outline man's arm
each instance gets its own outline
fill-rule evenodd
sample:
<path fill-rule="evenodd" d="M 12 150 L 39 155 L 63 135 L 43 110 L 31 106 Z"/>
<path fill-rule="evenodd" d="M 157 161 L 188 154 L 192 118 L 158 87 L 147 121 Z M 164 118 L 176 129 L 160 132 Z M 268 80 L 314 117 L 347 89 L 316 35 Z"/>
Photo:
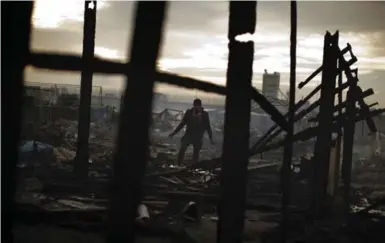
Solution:
<path fill-rule="evenodd" d="M 210 139 L 211 142 L 213 142 L 212 133 L 211 124 L 210 126 L 210 121 L 208 113 L 206 113 L 206 130 Z"/>
<path fill-rule="evenodd" d="M 176 134 L 185 126 L 187 121 L 187 117 L 188 111 L 186 111 L 183 117 L 181 122 L 170 135 L 170 136 L 174 136 Z"/>

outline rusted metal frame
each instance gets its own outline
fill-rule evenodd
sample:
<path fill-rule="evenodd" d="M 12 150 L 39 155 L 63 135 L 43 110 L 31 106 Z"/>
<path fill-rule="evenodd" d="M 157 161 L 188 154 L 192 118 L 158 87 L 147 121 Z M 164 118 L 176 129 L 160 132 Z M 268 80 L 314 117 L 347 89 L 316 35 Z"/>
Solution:
<path fill-rule="evenodd" d="M 163 25 L 166 13 L 168 2 L 160 1 L 158 2 L 136 2 L 136 8 L 135 27 L 131 46 L 130 71 L 129 76 L 127 73 L 127 83 L 125 91 L 123 107 L 120 118 L 119 129 L 116 146 L 116 152 L 114 158 L 110 202 L 110 213 L 108 229 L 107 242 L 112 243 L 129 243 L 134 242 L 135 236 L 134 221 L 136 217 L 138 204 L 141 199 L 142 180 L 144 175 L 148 156 L 148 146 L 149 128 L 152 111 L 152 101 L 153 91 L 156 75 L 156 64 L 161 44 L 163 29 Z"/>
<path fill-rule="evenodd" d="M 295 134 L 293 140 L 294 142 L 299 141 L 305 141 L 314 137 L 317 136 L 318 127 L 311 127 Z M 380 114 L 385 112 L 385 109 L 379 109 L 377 110 L 372 110 L 367 116 L 362 114 L 361 112 L 357 112 L 356 116 L 354 119 L 355 123 L 356 123 L 365 119 L 369 116 L 372 117 L 380 115 Z M 333 133 L 338 131 L 344 124 L 344 122 L 347 118 L 346 119 L 346 114 L 342 114 L 342 116 L 336 117 L 335 120 L 332 125 L 333 129 Z M 257 151 L 256 152 L 256 153 L 260 153 L 275 149 L 280 147 L 284 145 L 285 143 L 285 139 L 283 139 L 279 141 L 264 147 Z"/>
<path fill-rule="evenodd" d="M 291 199 L 291 168 L 293 152 L 293 147 L 294 127 L 296 107 L 295 99 L 296 83 L 296 58 L 297 36 L 297 1 L 290 1 L 291 23 L 290 46 L 290 86 L 288 114 L 288 128 L 285 140 L 284 153 L 283 163 L 281 171 L 282 204 L 282 242 L 285 243 L 287 240 L 288 231 L 289 227 L 289 218 L 290 214 L 289 210 L 289 206 Z"/>
<path fill-rule="evenodd" d="M 256 1 L 244 2 L 237 2 L 229 1 L 229 29 L 228 34 L 229 44 L 229 56 L 227 74 L 227 86 L 228 92 L 226 98 L 225 126 L 222 159 L 222 168 L 220 178 L 220 191 L 221 197 L 218 207 L 219 215 L 219 219 L 217 227 L 217 243 L 226 243 L 243 242 L 244 215 L 246 202 L 246 192 L 248 159 L 250 114 L 251 102 L 247 95 L 252 85 L 254 46 L 254 42 L 239 42 L 235 40 L 236 36 L 247 33 L 254 34 L 256 23 L 256 9 L 257 5 Z"/>
<path fill-rule="evenodd" d="M 81 70 L 81 61 L 79 57 L 71 55 L 56 55 L 45 53 L 33 53 L 30 59 L 30 64 L 38 68 L 46 68 L 56 70 L 77 71 Z M 165 83 L 185 88 L 200 90 L 206 92 L 210 92 L 218 94 L 226 95 L 226 87 L 213 84 L 208 82 L 164 72 L 157 71 L 156 80 L 162 83 Z M 255 88 L 251 87 L 250 97 L 257 103 L 259 104 L 262 109 L 270 115 L 272 120 L 285 130 L 286 130 L 287 124 L 286 120 L 282 114 Z M 98 58 L 94 58 L 94 73 L 120 74 L 129 72 L 129 68 L 126 64 L 103 60 Z"/>
<path fill-rule="evenodd" d="M 97 1 L 85 1 L 84 8 L 83 44 L 83 54 L 82 52 L 83 67 L 81 74 L 80 101 L 79 108 L 78 125 L 77 148 L 74 169 L 75 174 L 77 175 L 80 180 L 88 177 L 89 144 L 90 122 L 91 117 L 90 113 L 92 92 L 93 64 L 95 41 L 96 19 Z"/>
<path fill-rule="evenodd" d="M 33 2 L 2 2 L 1 4 L 2 52 L 2 90 L 1 94 L 2 104 L 2 113 L 9 115 L 8 119 L 2 119 L 3 124 L 2 135 L 3 144 L 7 144 L 6 149 L 3 149 L 2 160 L 3 160 L 1 172 L 2 208 L 2 237 L 1 235 L 2 242 L 13 242 L 13 235 L 12 230 L 15 210 L 14 199 L 16 187 L 17 164 L 19 155 L 19 142 L 21 131 L 22 112 L 24 89 L 24 69 L 27 64 L 28 57 L 30 50 L 31 19 L 33 7 Z"/>
<path fill-rule="evenodd" d="M 314 148 L 314 174 L 312 182 L 312 197 L 311 206 L 313 215 L 316 219 L 318 217 L 323 206 L 326 194 L 327 182 L 331 150 L 332 133 L 332 129 L 331 125 L 333 120 L 333 111 L 335 96 L 334 90 L 336 85 L 338 49 L 338 31 L 332 36 L 328 31 L 325 36 L 324 43 L 323 69 L 321 85 L 320 108 L 319 112 L 320 116 L 319 122 L 317 139 Z"/>

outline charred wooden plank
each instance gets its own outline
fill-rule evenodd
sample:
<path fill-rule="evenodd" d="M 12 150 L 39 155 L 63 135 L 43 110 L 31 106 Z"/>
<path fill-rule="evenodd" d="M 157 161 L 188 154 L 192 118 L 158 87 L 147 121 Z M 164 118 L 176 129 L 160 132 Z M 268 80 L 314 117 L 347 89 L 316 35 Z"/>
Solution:
<path fill-rule="evenodd" d="M 290 1 L 291 5 L 290 9 L 291 13 L 291 25 L 290 48 L 290 92 L 289 97 L 288 120 L 288 128 L 285 141 L 283 163 L 281 173 L 282 202 L 282 243 L 287 241 L 289 217 L 290 215 L 289 208 L 291 193 L 291 187 L 290 189 L 291 181 L 291 168 L 293 152 L 293 146 L 295 114 L 296 110 L 295 103 L 296 79 L 296 58 L 297 36 L 297 1 Z"/>
<path fill-rule="evenodd" d="M 326 195 L 327 182 L 327 178 L 329 167 L 329 162 L 331 150 L 332 127 L 330 125 L 333 120 L 333 111 L 335 95 L 334 91 L 336 84 L 338 49 L 338 31 L 334 36 L 327 32 L 325 36 L 324 43 L 323 69 L 321 85 L 320 108 L 320 114 L 318 134 L 314 149 L 314 175 L 312 185 L 313 188 L 312 193 L 312 210 L 316 218 L 319 214 Z"/>
<path fill-rule="evenodd" d="M 33 2 L 13 2 L 1 2 L 1 17 L 2 39 L 1 43 L 2 51 L 2 71 L 1 75 L 2 79 L 2 113 L 7 114 L 7 119 L 2 119 L 3 124 L 2 135 L 3 144 L 7 144 L 7 148 L 3 149 L 2 160 L 7 162 L 2 164 L 1 172 L 2 208 L 2 242 L 13 242 L 12 229 L 14 210 L 14 199 L 16 187 L 16 178 L 17 170 L 16 165 L 18 161 L 19 143 L 21 128 L 24 88 L 23 84 L 24 73 L 24 69 L 27 64 L 30 49 L 31 20 L 33 8 Z"/>
<path fill-rule="evenodd" d="M 230 2 L 229 30 L 228 34 L 229 44 L 229 56 L 227 74 L 227 88 L 225 122 L 225 127 L 222 158 L 221 187 L 221 197 L 219 205 L 219 218 L 217 230 L 217 243 L 236 242 L 242 242 L 245 206 L 247 176 L 250 112 L 251 104 L 249 99 L 246 94 L 250 91 L 252 78 L 254 53 L 254 42 L 239 42 L 235 40 L 236 36 L 247 33 L 254 33 L 256 24 L 256 8 L 257 4 L 255 1 L 245 2 Z"/>
<path fill-rule="evenodd" d="M 92 91 L 93 65 L 92 67 L 94 55 L 95 41 L 96 20 L 97 2 L 95 1 L 85 1 L 84 10 L 83 44 L 83 54 L 82 52 L 83 67 L 81 74 L 80 103 L 79 108 L 78 125 L 77 148 L 74 169 L 75 174 L 77 174 L 79 178 L 85 178 L 88 176 L 89 152 L 89 144 L 90 122 L 91 116 L 90 111 Z"/>
<path fill-rule="evenodd" d="M 111 198 L 110 219 L 107 238 L 107 242 L 114 243 L 123 243 L 134 242 L 135 238 L 135 234 L 134 221 L 136 217 L 137 207 L 141 199 L 142 180 L 144 175 L 148 156 L 148 146 L 149 128 L 151 117 L 153 89 L 156 76 L 156 63 L 161 44 L 163 29 L 163 24 L 166 13 L 167 6 L 167 2 L 137 2 L 136 9 L 135 26 L 131 49 L 130 76 L 127 75 L 127 83 L 124 98 L 123 109 L 121 113 L 117 143 L 117 149 L 115 154 L 113 167 L 114 175 L 112 179 L 111 192 Z M 135 119 L 132 119 L 132 114 L 135 114 Z"/>

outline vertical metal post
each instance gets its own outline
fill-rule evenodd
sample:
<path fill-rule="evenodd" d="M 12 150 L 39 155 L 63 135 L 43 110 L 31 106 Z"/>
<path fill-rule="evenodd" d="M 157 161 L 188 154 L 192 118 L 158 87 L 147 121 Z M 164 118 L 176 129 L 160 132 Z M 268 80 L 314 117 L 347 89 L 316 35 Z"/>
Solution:
<path fill-rule="evenodd" d="M 19 144 L 21 129 L 22 112 L 24 89 L 23 83 L 24 73 L 24 69 L 28 62 L 30 34 L 31 30 L 31 19 L 33 7 L 33 2 L 1 2 L 1 21 L 2 41 L 1 41 L 3 65 L 1 76 L 2 80 L 2 90 L 1 95 L 2 113 L 9 115 L 8 119 L 2 119 L 2 141 L 7 144 L 7 148 L 2 151 L 1 179 L 2 207 L 1 215 L 2 219 L 2 232 L 1 236 L 2 242 L 13 242 L 13 236 L 12 232 L 14 207 L 14 199 L 16 187 L 16 176 L 17 170 L 16 165 L 18 160 Z"/>
<path fill-rule="evenodd" d="M 323 71 L 322 75 L 320 97 L 319 122 L 317 139 L 314 150 L 314 166 L 312 207 L 315 218 L 318 217 L 325 200 L 328 179 L 329 166 L 331 150 L 332 128 L 334 106 L 336 78 L 337 70 L 337 50 L 338 31 L 333 37 L 328 31 L 325 36 L 324 43 Z"/>
<path fill-rule="evenodd" d="M 219 218 L 217 230 L 217 243 L 236 242 L 243 242 L 244 213 L 245 209 L 248 157 L 249 135 L 250 111 L 251 106 L 250 97 L 251 84 L 253 71 L 254 42 L 239 42 L 235 40 L 236 36 L 247 33 L 254 34 L 256 23 L 256 9 L 257 5 L 256 1 L 242 2 L 236 2 L 230 1 L 230 9 L 228 37 L 229 41 L 229 56 L 227 74 L 227 88 L 225 122 L 225 127 L 222 158 L 221 185 L 221 197 L 218 208 L 219 214 Z"/>
<path fill-rule="evenodd" d="M 116 145 L 116 152 L 114 158 L 112 184 L 110 189 L 112 194 L 111 195 L 110 215 L 108 229 L 107 242 L 112 243 L 133 243 L 135 239 L 135 232 L 134 223 L 137 213 L 137 206 L 141 199 L 142 180 L 144 175 L 148 156 L 149 127 L 152 113 L 152 101 L 154 84 L 156 77 L 156 64 L 161 44 L 163 29 L 163 24 L 167 7 L 167 2 L 163 1 L 155 2 L 143 2 L 136 2 L 136 8 L 135 27 L 132 42 L 130 64 L 129 76 L 127 75 L 127 83 L 123 99 L 123 105 L 121 110 L 119 126 L 119 132 Z"/>
<path fill-rule="evenodd" d="M 294 122 L 296 109 L 295 104 L 296 78 L 296 55 L 297 33 L 297 1 L 290 1 L 291 11 L 291 25 L 290 48 L 290 92 L 289 96 L 288 119 L 288 129 L 287 134 L 285 139 L 286 141 L 284 149 L 284 155 L 283 164 L 281 172 L 282 201 L 282 242 L 286 243 L 289 217 L 289 208 L 291 192 L 291 168 L 293 149 Z"/>
<path fill-rule="evenodd" d="M 81 74 L 80 101 L 79 108 L 77 146 L 76 157 L 74 167 L 74 171 L 77 176 L 82 179 L 87 178 L 88 174 L 89 146 L 90 120 L 90 114 L 92 90 L 93 66 L 95 42 L 96 15 L 97 5 L 97 1 L 85 1 L 83 35 L 83 54 L 82 52 L 83 68 Z"/>

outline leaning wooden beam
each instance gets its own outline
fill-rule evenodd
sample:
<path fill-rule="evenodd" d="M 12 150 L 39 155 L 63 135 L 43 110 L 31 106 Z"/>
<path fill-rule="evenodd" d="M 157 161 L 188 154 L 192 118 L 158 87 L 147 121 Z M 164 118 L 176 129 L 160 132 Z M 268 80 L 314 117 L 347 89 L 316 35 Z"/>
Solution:
<path fill-rule="evenodd" d="M 256 1 L 244 2 L 236 2 L 230 1 L 229 13 L 230 11 L 228 36 L 229 42 L 229 57 L 227 73 L 227 86 L 228 92 L 226 98 L 225 126 L 222 157 L 222 169 L 220 177 L 221 189 L 220 187 L 221 196 L 219 207 L 219 219 L 217 227 L 217 243 L 231 243 L 243 241 L 244 216 L 245 208 L 248 158 L 250 111 L 251 105 L 250 100 L 246 94 L 250 91 L 251 87 L 253 69 L 254 49 L 254 42 L 239 42 L 235 40 L 236 36 L 247 33 L 254 33 L 256 24 Z"/>
<path fill-rule="evenodd" d="M 266 132 L 264 136 L 253 145 L 250 150 L 253 156 L 253 151 L 257 151 L 264 146 L 265 146 L 280 134 L 280 133 L 284 131 L 276 125 L 274 125 Z M 308 114 L 318 107 L 320 103 L 320 100 L 316 100 L 318 101 L 313 102 L 310 106 L 305 109 L 302 110 L 295 115 L 294 121 L 296 122 L 302 119 Z M 348 86 L 349 85 L 345 84 L 339 88 L 335 90 L 335 93 L 348 87 Z M 295 107 L 297 111 L 303 104 L 302 100 L 297 103 Z M 286 112 L 285 117 L 288 116 Z"/>
<path fill-rule="evenodd" d="M 27 60 L 30 49 L 31 18 L 33 7 L 33 2 L 10 2 L 1 2 L 2 22 L 1 20 L 2 36 L 1 46 L 2 48 L 2 95 L 2 113 L 7 114 L 8 118 L 2 120 L 2 139 L 4 144 L 7 144 L 7 149 L 3 149 L 1 168 L 2 212 L 1 211 L 2 223 L 2 242 L 13 242 L 14 201 L 16 186 L 16 176 L 17 170 L 16 165 L 18 161 L 19 147 L 19 142 L 21 130 L 22 110 L 24 89 L 23 85 L 24 69 L 27 64 Z"/>
<path fill-rule="evenodd" d="M 64 71 L 80 71 L 82 66 L 80 57 L 72 55 L 57 55 L 46 53 L 32 53 L 28 60 L 30 64 L 35 67 L 39 68 Z M 226 95 L 226 87 L 213 84 L 209 82 L 177 75 L 166 72 L 157 71 L 156 78 L 157 82 L 165 83 L 191 89 L 197 89 L 206 92 Z M 287 124 L 286 120 L 282 114 L 266 98 L 258 92 L 255 88 L 251 87 L 249 92 L 250 98 L 260 105 L 263 110 L 270 115 L 272 120 L 278 124 L 282 128 L 286 131 Z M 103 60 L 98 58 L 94 58 L 93 68 L 94 66 L 94 73 L 103 74 L 129 74 L 129 65 L 121 63 Z"/>
<path fill-rule="evenodd" d="M 298 88 L 301 89 L 315 77 L 320 73 L 321 73 L 323 68 L 322 66 L 315 70 L 308 78 L 307 78 L 303 81 L 298 84 Z"/>
<path fill-rule="evenodd" d="M 290 6 L 291 16 L 291 25 L 290 48 L 290 92 L 289 97 L 288 120 L 288 128 L 285 140 L 283 164 L 281 172 L 282 203 L 282 242 L 285 243 L 287 239 L 289 224 L 289 208 L 291 193 L 291 168 L 293 152 L 293 144 L 295 115 L 296 109 L 295 105 L 296 77 L 296 58 L 297 36 L 297 2 L 292 0 Z"/>
<path fill-rule="evenodd" d="M 323 66 L 321 66 L 315 71 L 305 80 L 303 82 L 299 83 L 298 88 L 301 89 L 307 84 L 316 76 L 323 71 Z M 347 52 L 351 52 L 351 47 L 349 43 L 346 48 L 343 49 L 340 53 L 340 57 L 343 57 Z M 352 58 L 349 62 L 349 66 L 350 66 L 356 62 L 357 62 L 357 58 L 354 56 L 352 56 Z M 338 68 L 338 72 L 340 72 L 342 67 L 340 65 Z"/>
<path fill-rule="evenodd" d="M 362 92 L 360 92 L 357 96 L 356 98 L 358 99 L 365 98 L 374 94 L 374 93 L 373 89 L 369 89 Z M 334 110 L 333 114 L 334 113 L 341 110 L 347 106 L 348 102 L 349 101 L 345 101 L 341 103 L 340 103 L 336 106 L 333 108 Z M 309 122 L 318 122 L 319 116 L 319 114 L 316 116 L 308 119 Z"/>
<path fill-rule="evenodd" d="M 256 150 L 270 142 L 273 139 L 280 134 L 283 130 L 284 129 L 280 128 L 277 131 L 278 125 L 274 125 L 250 148 L 251 151 Z M 310 106 L 296 114 L 295 122 L 301 119 L 307 115 L 309 113 L 319 106 L 320 101 L 318 100 L 314 102 L 310 105 Z M 299 109 L 318 92 L 320 91 L 322 85 L 318 85 L 314 90 L 303 99 L 302 99 L 296 104 L 295 108 L 296 112 Z M 345 89 L 350 85 L 346 82 L 341 85 L 341 87 L 338 87 L 335 91 L 335 93 L 341 92 Z M 288 113 L 286 113 L 283 117 L 287 117 Z"/>
<path fill-rule="evenodd" d="M 316 136 L 317 135 L 318 127 L 310 127 L 294 135 L 294 139 L 293 140 L 294 142 L 299 141 L 306 141 Z M 253 152 L 257 153 L 256 154 L 272 150 L 281 147 L 285 144 L 285 140 L 283 139 L 278 141 L 261 148 L 258 150 Z M 337 116 L 339 117 L 334 118 L 334 121 L 332 125 L 332 131 L 334 132 L 338 132 L 338 128 L 339 129 L 344 125 L 344 121 L 348 118 L 346 114 L 342 114 L 342 116 Z M 385 113 L 385 109 L 379 109 L 377 110 L 372 110 L 369 114 L 370 117 L 374 117 L 379 115 L 383 113 Z M 359 111 L 354 119 L 355 123 L 366 119 L 368 117 L 361 114 Z"/>
<path fill-rule="evenodd" d="M 90 117 L 91 119 L 90 111 L 92 92 L 92 87 L 93 69 L 92 65 L 94 56 L 95 40 L 96 18 L 97 1 L 85 1 L 83 36 L 83 52 L 82 56 L 83 62 L 83 68 L 81 72 L 81 77 L 80 100 L 78 122 L 78 127 L 77 146 L 76 157 L 74 167 L 74 171 L 80 180 L 88 177 L 89 147 Z"/>
<path fill-rule="evenodd" d="M 357 81 L 358 83 L 358 69 L 351 70 L 350 68 L 351 64 L 357 61 L 357 57 L 353 54 L 351 45 L 348 43 L 346 48 L 343 49 L 350 53 L 351 59 L 347 62 L 342 54 L 339 58 L 340 58 L 341 63 L 341 68 L 343 69 L 348 81 L 355 83 L 355 86 Z M 368 126 L 372 132 L 376 132 L 376 127 L 374 122 L 372 118 L 368 117 L 366 121 Z M 365 103 L 363 99 L 359 99 L 358 102 L 362 110 L 367 113 L 369 112 L 369 109 Z M 361 89 L 361 88 L 357 86 L 357 89 Z M 357 93 L 361 91 L 357 90 Z"/>
<path fill-rule="evenodd" d="M 148 156 L 148 147 L 149 127 L 151 118 L 153 90 L 156 77 L 156 63 L 161 44 L 164 20 L 167 6 L 167 2 L 137 2 L 134 34 L 132 40 L 130 64 L 130 75 L 127 75 L 127 83 L 124 97 L 124 101 L 119 124 L 119 132 L 117 140 L 113 166 L 113 173 L 110 198 L 111 202 L 109 223 L 108 227 L 107 242 L 112 243 L 133 243 L 135 239 L 134 221 L 136 217 L 138 204 L 141 199 L 142 180 L 145 173 L 146 164 Z M 135 113 L 135 120 L 131 115 Z"/>

